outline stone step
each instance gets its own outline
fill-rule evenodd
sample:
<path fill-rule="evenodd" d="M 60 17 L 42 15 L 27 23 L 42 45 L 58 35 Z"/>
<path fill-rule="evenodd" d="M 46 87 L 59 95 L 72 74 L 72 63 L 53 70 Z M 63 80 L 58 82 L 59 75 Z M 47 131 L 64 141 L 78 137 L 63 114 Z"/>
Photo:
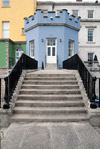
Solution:
<path fill-rule="evenodd" d="M 11 118 L 11 122 L 25 122 L 23 123 L 27 122 L 25 123 L 36 122 L 57 122 L 55 123 L 60 122 L 77 122 L 84 121 L 88 121 L 89 118 L 88 117 L 86 114 L 84 114 L 78 115 L 80 114 L 74 115 L 75 114 L 68 115 L 64 114 L 66 115 L 60 115 L 62 114 L 58 115 L 51 115 L 53 116 L 49 115 L 40 115 L 42 116 L 37 115 L 33 116 L 35 115 L 22 114 L 18 115 L 20 114 L 14 114 Z"/>
<path fill-rule="evenodd" d="M 25 77 L 24 81 L 25 80 L 76 80 L 76 78 L 74 77 L 69 77 L 71 76 L 65 77 L 36 77 L 32 76 L 34 77 Z"/>
<path fill-rule="evenodd" d="M 30 84 L 32 85 L 28 84 L 23 84 L 21 88 L 24 89 L 79 89 L 79 86 L 77 85 L 71 85 L 73 84 L 69 85 L 34 85 Z"/>
<path fill-rule="evenodd" d="M 57 63 L 55 64 L 46 64 L 45 70 L 57 70 Z"/>
<path fill-rule="evenodd" d="M 76 114 L 80 113 L 78 114 L 85 113 L 86 115 L 87 112 L 85 107 L 33 107 L 35 108 L 31 107 L 15 107 L 14 112 L 14 113 L 19 114 L 28 114 L 41 115 L 39 116 L 47 114 L 47 115 L 51 115 L 54 114 L 52 115 L 66 114 L 67 115 L 72 114 Z"/>
<path fill-rule="evenodd" d="M 16 101 L 16 102 L 15 106 L 19 106 L 30 107 L 83 107 L 84 105 L 83 101 L 50 101 L 52 100 L 47 101 L 43 101 L 39 100 L 40 101 L 35 100 L 31 101 L 33 100 L 20 100 Z"/>
<path fill-rule="evenodd" d="M 36 100 L 47 101 L 51 100 L 52 101 L 63 101 L 61 100 L 68 101 L 68 100 L 71 101 L 81 101 L 82 100 L 82 96 L 80 95 L 58 95 L 60 96 L 56 95 L 33 95 L 35 96 L 31 95 L 27 95 L 23 94 L 21 95 L 22 94 L 18 95 L 18 96 L 17 100 L 21 100 L 19 99 L 24 100 Z"/>
<path fill-rule="evenodd" d="M 33 73 L 27 73 L 25 77 L 75 77 L 75 74 L 71 73 L 63 74 L 64 73 L 60 74 L 53 74 L 47 73 L 49 74 L 42 73 L 38 74 L 37 72 L 37 74 Z"/>
<path fill-rule="evenodd" d="M 63 85 L 74 84 L 72 85 L 77 84 L 79 83 L 77 81 L 69 80 L 65 81 L 64 79 L 63 81 L 57 80 L 59 81 L 55 80 L 47 80 L 49 81 L 45 80 L 24 80 L 23 84 L 33 84 L 37 85 L 35 84 L 41 85 L 45 85 L 43 84 L 48 85 L 56 85 L 54 84 L 58 85 L 63 84 Z"/>
<path fill-rule="evenodd" d="M 48 95 L 53 94 L 64 94 L 62 95 L 67 94 L 81 94 L 81 93 L 79 89 L 75 90 L 77 89 L 72 89 L 74 90 L 66 89 L 68 90 L 62 89 L 63 90 L 55 89 L 56 90 L 52 89 L 47 90 L 49 89 L 42 90 L 44 89 L 21 89 L 19 92 L 19 94 L 29 94 L 33 95 L 36 94 L 34 95 L 39 94 L 44 95 L 44 94 Z"/>

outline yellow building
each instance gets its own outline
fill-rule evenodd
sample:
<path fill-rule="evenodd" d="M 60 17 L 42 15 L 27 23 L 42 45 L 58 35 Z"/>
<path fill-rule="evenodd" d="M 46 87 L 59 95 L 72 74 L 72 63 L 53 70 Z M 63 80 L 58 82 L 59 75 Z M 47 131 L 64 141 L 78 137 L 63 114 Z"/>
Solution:
<path fill-rule="evenodd" d="M 26 37 L 24 31 L 24 17 L 28 17 L 33 14 L 34 14 L 34 13 L 36 9 L 36 0 L 0 0 L 0 38 L 9 38 L 14 41 L 26 41 Z"/>

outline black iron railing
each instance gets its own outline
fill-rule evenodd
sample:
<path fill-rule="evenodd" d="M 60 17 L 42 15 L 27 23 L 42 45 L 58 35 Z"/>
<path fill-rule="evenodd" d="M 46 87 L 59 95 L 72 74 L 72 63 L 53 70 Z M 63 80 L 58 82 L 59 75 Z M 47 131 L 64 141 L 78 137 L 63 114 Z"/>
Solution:
<path fill-rule="evenodd" d="M 4 78 L 5 82 L 5 98 L 4 96 L 5 100 L 5 103 L 3 107 L 4 109 L 8 109 L 10 107 L 9 103 L 10 101 L 16 86 L 23 70 L 26 69 L 24 70 L 31 69 L 37 69 L 38 62 L 35 60 L 24 54 L 22 54 L 22 55 L 15 65 L 14 66 L 13 68 L 8 76 Z"/>
<path fill-rule="evenodd" d="M 93 104 L 96 98 L 95 87 L 96 80 L 97 78 L 93 75 L 85 64 L 81 59 L 77 53 L 76 55 L 75 55 L 68 59 L 63 62 L 63 68 L 66 69 L 71 69 L 78 70 L 79 73 L 82 79 L 85 89 L 89 99 L 90 99 L 91 104 L 92 102 L 91 106 L 92 108 L 92 104 L 95 108 L 95 104 Z"/>

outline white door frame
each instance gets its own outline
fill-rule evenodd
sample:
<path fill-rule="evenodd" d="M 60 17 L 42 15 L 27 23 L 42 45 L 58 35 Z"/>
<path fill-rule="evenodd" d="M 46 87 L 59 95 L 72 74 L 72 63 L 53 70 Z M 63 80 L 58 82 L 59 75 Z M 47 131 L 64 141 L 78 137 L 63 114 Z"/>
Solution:
<path fill-rule="evenodd" d="M 47 38 L 46 43 L 46 63 L 52 63 L 50 64 L 54 63 L 57 63 L 57 39 L 55 38 Z M 54 39 L 55 41 L 55 45 L 48 45 L 48 40 L 50 39 Z M 48 57 L 48 48 L 50 48 L 50 55 Z M 53 48 L 55 48 L 55 53 L 53 50 Z M 55 56 L 53 56 L 53 52 L 54 52 Z"/>

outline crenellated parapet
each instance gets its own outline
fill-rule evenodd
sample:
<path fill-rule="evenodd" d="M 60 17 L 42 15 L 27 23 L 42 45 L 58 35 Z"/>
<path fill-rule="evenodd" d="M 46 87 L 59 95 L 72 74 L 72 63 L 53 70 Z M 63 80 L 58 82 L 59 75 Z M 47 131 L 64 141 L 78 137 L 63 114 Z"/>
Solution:
<path fill-rule="evenodd" d="M 30 18 L 24 18 L 25 25 L 24 26 L 26 32 L 38 26 L 63 26 L 63 25 L 76 30 L 80 30 L 80 17 L 77 17 L 77 18 L 74 16 L 69 14 L 67 10 L 63 9 L 64 10 L 60 11 L 58 16 L 57 17 L 56 12 L 52 11 L 51 12 L 47 12 L 46 16 L 42 10 L 37 10 L 34 16 L 32 15 L 28 17 Z"/>

